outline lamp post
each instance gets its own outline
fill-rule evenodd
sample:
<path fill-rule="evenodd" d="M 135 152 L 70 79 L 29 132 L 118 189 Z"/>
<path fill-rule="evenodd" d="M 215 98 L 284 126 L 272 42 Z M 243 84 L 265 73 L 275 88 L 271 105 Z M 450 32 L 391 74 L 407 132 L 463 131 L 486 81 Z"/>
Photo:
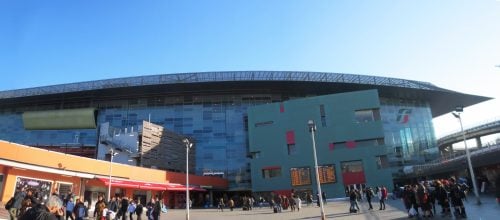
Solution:
<path fill-rule="evenodd" d="M 112 165 L 113 157 L 118 154 L 118 152 L 114 152 L 113 148 L 111 148 L 109 152 L 110 152 L 110 158 L 109 175 L 109 182 L 108 189 L 107 202 L 111 201 L 110 200 L 111 193 L 112 177 L 111 179 L 112 173 Z"/>
<path fill-rule="evenodd" d="M 466 140 L 466 136 L 464 131 L 460 114 L 463 112 L 463 107 L 457 107 L 455 110 L 455 112 L 452 112 L 453 116 L 457 118 L 458 119 L 460 123 L 461 131 L 463 137 L 463 141 L 465 146 L 466 156 L 471 179 L 472 179 L 473 189 L 474 187 L 474 193 L 477 201 L 476 201 L 479 206 L 481 203 L 477 187 L 476 180 L 473 168 L 471 161 L 470 154 L 467 145 Z"/>
<path fill-rule="evenodd" d="M 186 220 L 189 220 L 189 207 L 190 203 L 189 190 L 189 161 L 189 150 L 193 145 L 188 138 L 184 138 L 183 141 L 186 147 Z"/>
<path fill-rule="evenodd" d="M 311 132 L 312 141 L 313 147 L 314 161 L 315 165 L 316 181 L 317 188 L 318 194 L 318 198 L 320 206 L 321 214 L 321 219 L 324 220 L 326 219 L 323 206 L 322 197 L 322 191 L 321 191 L 319 175 L 316 150 L 315 141 L 315 136 L 316 126 L 313 120 L 309 120 L 308 122 L 309 132 Z"/>

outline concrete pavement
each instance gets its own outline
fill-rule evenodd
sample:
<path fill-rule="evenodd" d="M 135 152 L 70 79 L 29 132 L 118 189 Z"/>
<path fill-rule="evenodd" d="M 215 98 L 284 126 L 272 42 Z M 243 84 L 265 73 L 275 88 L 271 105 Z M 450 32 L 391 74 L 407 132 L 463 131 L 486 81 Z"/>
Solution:
<path fill-rule="evenodd" d="M 253 220 L 257 219 L 259 220 L 272 219 L 295 220 L 320 219 L 320 209 L 317 207 L 307 207 L 303 206 L 300 212 L 292 212 L 285 210 L 281 213 L 273 213 L 269 207 L 263 208 L 255 208 L 251 211 L 243 211 L 239 208 L 232 212 L 227 209 L 223 212 L 219 212 L 215 209 L 191 209 L 190 216 L 190 220 L 211 220 L 224 219 Z M 402 200 L 388 200 L 386 204 L 386 210 L 378 210 L 378 203 L 372 203 L 375 209 L 369 211 L 366 201 L 360 203 L 361 212 L 354 214 L 349 213 L 349 201 L 332 201 L 325 205 L 325 212 L 327 219 L 340 219 L 344 220 L 357 219 L 409 219 L 403 205 Z M 473 198 L 465 203 L 468 214 L 468 219 L 479 219 L 483 220 L 496 219 L 500 219 L 500 207 L 493 197 L 482 197 L 483 204 L 479 206 L 474 204 Z M 169 210 L 169 212 L 161 216 L 161 220 L 174 219 L 185 219 L 185 210 Z M 440 207 L 436 207 L 438 215 L 431 219 L 455 219 L 450 217 L 440 218 Z"/>

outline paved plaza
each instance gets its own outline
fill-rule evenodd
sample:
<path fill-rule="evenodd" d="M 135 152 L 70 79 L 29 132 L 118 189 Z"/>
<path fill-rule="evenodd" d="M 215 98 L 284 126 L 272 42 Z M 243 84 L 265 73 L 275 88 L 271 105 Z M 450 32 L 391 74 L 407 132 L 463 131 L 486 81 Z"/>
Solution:
<path fill-rule="evenodd" d="M 215 209 L 192 209 L 190 212 L 190 220 L 220 220 L 218 219 L 250 220 L 281 219 L 286 220 L 305 220 L 320 219 L 320 208 L 311 206 L 304 206 L 299 212 L 292 212 L 285 210 L 281 213 L 274 213 L 269 207 L 261 208 L 255 208 L 251 211 L 242 211 L 240 207 L 231 212 L 229 209 L 225 209 L 223 213 Z M 408 219 L 401 200 L 387 200 L 386 210 L 378 210 L 378 203 L 373 203 L 375 210 L 368 210 L 367 202 L 361 202 L 360 205 L 362 210 L 360 213 L 352 214 L 348 212 L 349 201 L 330 201 L 325 206 L 325 212 L 327 219 L 340 219 L 344 220 L 357 219 Z M 468 219 L 479 219 L 481 220 L 500 219 L 500 207 L 492 196 L 482 198 L 483 205 L 479 206 L 474 204 L 473 198 L 469 198 L 469 201 L 465 203 L 467 208 L 468 215 Z M 170 209 L 168 212 L 161 215 L 161 220 L 181 220 L 186 218 L 185 214 L 185 210 L 179 209 Z M 0 219 L 8 219 L 7 213 L 3 207 L 0 213 Z M 431 219 L 454 219 L 449 217 L 445 218 L 439 217 L 440 207 L 436 207 L 439 215 Z"/>
<path fill-rule="evenodd" d="M 194 209 L 190 211 L 190 220 L 210 220 L 225 219 L 246 220 L 285 219 L 295 220 L 320 219 L 320 211 L 318 207 L 303 207 L 300 212 L 292 212 L 285 210 L 281 213 L 273 213 L 270 208 L 255 208 L 251 211 L 243 211 L 239 208 L 232 212 L 227 209 L 223 212 L 219 212 L 215 209 Z M 386 204 L 386 210 L 378 210 L 378 203 L 373 203 L 375 210 L 367 211 L 368 207 L 366 202 L 360 202 L 362 213 L 350 214 L 348 211 L 349 205 L 349 201 L 332 201 L 325 205 L 325 211 L 327 219 L 340 219 L 344 220 L 353 219 L 409 219 L 403 206 L 401 200 L 389 200 Z M 480 219 L 484 220 L 495 219 L 500 219 L 500 206 L 495 201 L 494 197 L 485 197 L 481 206 L 475 205 L 471 198 L 466 204 L 469 217 L 467 219 Z M 161 219 L 185 219 L 185 210 L 170 210 L 167 214 L 162 214 Z M 448 217 L 444 218 L 439 217 L 440 207 L 436 207 L 439 215 L 431 219 L 453 219 Z"/>

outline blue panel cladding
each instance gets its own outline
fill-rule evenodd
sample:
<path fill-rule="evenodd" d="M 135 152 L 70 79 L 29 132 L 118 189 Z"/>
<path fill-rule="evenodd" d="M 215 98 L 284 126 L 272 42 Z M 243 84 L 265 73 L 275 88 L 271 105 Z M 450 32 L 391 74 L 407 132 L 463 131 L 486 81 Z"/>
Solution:
<path fill-rule="evenodd" d="M 250 181 L 249 160 L 247 157 L 247 135 L 245 126 L 246 108 L 252 104 L 219 103 L 215 104 L 192 104 L 146 107 L 113 108 L 99 109 L 98 124 L 108 122 L 113 126 L 119 128 L 137 129 L 141 125 L 143 120 L 151 120 L 151 123 L 157 124 L 162 126 L 177 133 L 193 137 L 196 142 L 196 174 L 201 175 L 205 172 L 224 172 L 226 177 L 229 181 L 231 189 L 239 189 L 250 190 Z"/>
<path fill-rule="evenodd" d="M 97 136 L 96 129 L 85 129 L 63 130 L 25 130 L 23 124 L 22 113 L 10 112 L 0 113 L 0 139 L 30 146 L 57 146 L 74 145 L 95 146 L 97 142 Z"/>

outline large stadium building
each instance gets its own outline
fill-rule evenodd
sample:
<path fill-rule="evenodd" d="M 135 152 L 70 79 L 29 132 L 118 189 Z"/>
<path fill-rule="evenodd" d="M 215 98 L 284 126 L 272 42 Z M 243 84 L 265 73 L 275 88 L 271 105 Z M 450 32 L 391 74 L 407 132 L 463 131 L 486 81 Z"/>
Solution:
<path fill-rule="evenodd" d="M 133 146 L 144 120 L 154 123 L 182 136 L 190 137 L 195 143 L 195 175 L 217 175 L 228 179 L 230 191 L 270 191 L 294 187 L 288 174 L 293 165 L 291 161 L 280 163 L 279 159 L 273 164 L 261 161 L 266 157 L 266 151 L 260 148 L 274 137 L 280 140 L 267 148 L 283 148 L 285 153 L 296 145 L 298 150 L 311 143 L 305 119 L 314 119 L 318 125 L 318 141 L 331 148 L 374 145 L 377 150 L 363 155 L 370 160 L 361 164 L 367 171 L 374 172 L 378 170 L 369 167 L 378 165 L 388 169 L 393 178 L 397 179 L 402 172 L 402 166 L 426 162 L 438 156 L 432 118 L 451 112 L 457 106 L 471 106 L 490 98 L 466 94 L 441 88 L 426 82 L 383 77 L 319 72 L 244 71 L 240 72 L 209 72 L 155 75 L 92 81 L 14 90 L 0 92 L 0 139 L 41 148 L 64 150 L 105 160 L 107 151 L 102 138 L 128 134 L 133 140 L 127 142 L 129 156 L 133 157 L 141 146 Z M 341 162 L 356 168 L 359 164 L 332 160 L 338 187 L 330 192 L 337 193 L 347 182 L 341 183 Z M 282 165 L 287 177 L 279 180 L 268 179 L 276 167 Z M 270 128 L 269 123 L 280 113 L 290 113 L 286 117 L 274 122 L 280 129 L 267 129 L 264 134 L 257 129 Z M 332 138 L 322 138 L 320 130 L 322 124 L 332 129 Z M 313 155 L 308 152 L 302 155 L 302 163 L 310 164 Z M 277 188 L 262 187 L 267 180 L 278 181 Z M 295 118 L 301 118 L 296 124 L 289 121 Z M 373 174 L 364 181 L 373 182 L 368 178 L 378 178 Z M 332 116 L 336 114 L 342 115 L 342 119 Z M 314 188 L 314 177 L 309 188 Z M 344 151 L 345 158 L 351 153 Z M 362 124 L 368 121 L 373 124 Z M 263 170 L 263 166 L 271 166 Z"/>

